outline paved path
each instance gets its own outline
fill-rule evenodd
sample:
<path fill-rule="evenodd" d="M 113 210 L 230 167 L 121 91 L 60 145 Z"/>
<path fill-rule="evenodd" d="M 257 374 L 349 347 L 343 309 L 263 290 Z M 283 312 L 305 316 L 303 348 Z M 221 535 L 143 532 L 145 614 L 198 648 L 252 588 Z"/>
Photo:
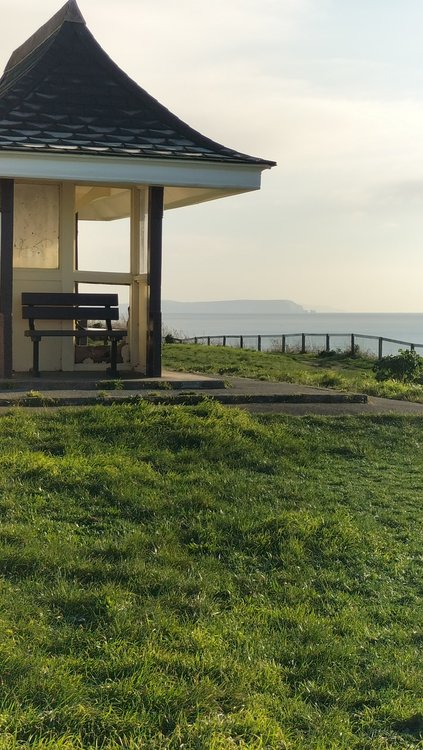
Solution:
<path fill-rule="evenodd" d="M 290 404 L 240 404 L 239 408 L 247 409 L 250 413 L 273 414 L 285 414 L 297 416 L 301 416 L 309 414 L 315 414 L 333 416 L 368 414 L 388 414 L 419 415 L 423 417 L 423 405 L 409 402 L 369 397 L 369 400 L 367 404 L 328 403 Z"/>
<path fill-rule="evenodd" d="M 397 400 L 367 396 L 367 403 L 311 403 L 249 403 L 241 406 L 254 413 L 282 413 L 295 415 L 316 414 L 328 415 L 359 414 L 383 414 L 390 413 L 423 415 L 423 404 L 415 403 L 401 400 Z M 260 394 L 329 394 L 340 395 L 339 391 L 322 388 L 316 388 L 289 383 L 272 383 L 241 378 L 229 378 L 231 391 L 249 394 L 253 393 Z"/>
<path fill-rule="evenodd" d="M 214 398 L 228 405 L 246 409 L 253 413 L 276 413 L 296 415 L 315 414 L 329 415 L 360 414 L 384 414 L 389 413 L 423 415 L 423 404 L 372 397 L 360 398 L 359 394 L 346 394 L 330 389 L 310 387 L 289 383 L 275 383 L 245 378 L 225 377 L 225 383 L 219 375 L 215 378 L 186 373 L 164 372 L 162 378 L 138 378 L 133 376 L 123 379 L 121 383 L 103 377 L 99 380 L 96 373 L 51 373 L 39 378 L 33 378 L 28 375 L 15 376 L 11 381 L 0 383 L 0 407 L 23 406 L 40 407 L 81 406 L 103 402 L 121 402 L 143 397 L 173 402 L 194 402 L 206 396 Z M 124 385 L 122 389 L 112 389 L 117 385 Z"/>

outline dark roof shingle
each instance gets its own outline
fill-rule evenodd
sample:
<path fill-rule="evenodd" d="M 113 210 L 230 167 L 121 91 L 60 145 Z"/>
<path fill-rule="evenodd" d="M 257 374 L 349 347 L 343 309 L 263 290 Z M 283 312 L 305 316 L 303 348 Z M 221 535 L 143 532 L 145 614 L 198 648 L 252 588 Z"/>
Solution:
<path fill-rule="evenodd" d="M 133 81 L 108 57 L 87 28 L 74 0 L 70 1 L 26 43 L 13 54 L 0 81 L 0 151 L 28 151 L 119 156 L 148 157 L 209 161 L 267 166 L 272 166 L 274 162 L 249 156 L 212 141 L 183 122 Z"/>

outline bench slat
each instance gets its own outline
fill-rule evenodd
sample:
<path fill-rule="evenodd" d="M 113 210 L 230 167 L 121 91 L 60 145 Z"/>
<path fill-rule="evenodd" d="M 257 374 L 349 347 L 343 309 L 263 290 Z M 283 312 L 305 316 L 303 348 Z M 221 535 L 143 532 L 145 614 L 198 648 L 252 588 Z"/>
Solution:
<path fill-rule="evenodd" d="M 114 339 L 118 340 L 124 338 L 127 334 L 126 330 L 89 329 L 79 330 L 48 330 L 38 329 L 33 331 L 29 330 L 24 331 L 24 335 L 33 339 L 48 337 L 72 337 L 78 339 L 82 338 L 99 339 Z"/>
<path fill-rule="evenodd" d="M 22 313 L 24 319 L 44 320 L 119 320 L 120 315 L 118 308 L 96 307 L 75 307 L 71 306 L 67 307 L 53 306 L 23 306 Z"/>
<path fill-rule="evenodd" d="M 101 305 L 108 306 L 118 306 L 118 294 L 112 293 L 100 294 L 102 293 L 52 293 L 30 292 L 24 292 L 22 295 L 22 305 L 38 305 L 45 306 L 49 305 L 60 306 L 76 305 L 95 306 Z"/>

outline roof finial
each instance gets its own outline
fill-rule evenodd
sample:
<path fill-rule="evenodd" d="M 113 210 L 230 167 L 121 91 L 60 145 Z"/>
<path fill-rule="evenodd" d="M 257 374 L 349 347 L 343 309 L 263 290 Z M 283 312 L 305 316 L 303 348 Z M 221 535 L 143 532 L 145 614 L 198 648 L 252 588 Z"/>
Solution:
<path fill-rule="evenodd" d="M 79 8 L 76 0 L 68 0 L 64 7 L 63 5 L 62 11 L 65 11 L 65 16 L 62 21 L 68 21 L 80 23 L 86 23 Z"/>
<path fill-rule="evenodd" d="M 85 24 L 85 20 L 77 4 L 76 0 L 68 0 L 60 10 L 13 53 L 8 62 L 4 72 L 6 72 L 13 68 L 30 54 L 60 28 L 65 22 L 80 23 Z"/>

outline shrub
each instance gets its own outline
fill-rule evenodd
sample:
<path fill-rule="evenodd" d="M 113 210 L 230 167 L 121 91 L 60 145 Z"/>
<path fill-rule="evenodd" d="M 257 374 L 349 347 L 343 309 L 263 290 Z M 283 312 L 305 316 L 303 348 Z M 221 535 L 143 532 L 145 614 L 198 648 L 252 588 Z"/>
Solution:
<path fill-rule="evenodd" d="M 164 338 L 165 343 L 170 344 L 175 343 L 176 341 L 175 337 L 171 333 L 167 333 Z"/>
<path fill-rule="evenodd" d="M 177 330 L 171 329 L 166 326 L 162 326 L 162 339 L 164 343 L 168 344 L 172 344 L 176 343 L 181 342 L 182 339 L 186 338 L 185 334 Z"/>
<path fill-rule="evenodd" d="M 423 372 L 423 358 L 414 351 L 404 350 L 400 350 L 399 354 L 387 356 L 376 362 L 373 367 L 373 371 L 375 372 L 376 380 L 383 381 L 391 379 L 396 381 L 405 382 L 417 382 L 422 378 Z"/>

